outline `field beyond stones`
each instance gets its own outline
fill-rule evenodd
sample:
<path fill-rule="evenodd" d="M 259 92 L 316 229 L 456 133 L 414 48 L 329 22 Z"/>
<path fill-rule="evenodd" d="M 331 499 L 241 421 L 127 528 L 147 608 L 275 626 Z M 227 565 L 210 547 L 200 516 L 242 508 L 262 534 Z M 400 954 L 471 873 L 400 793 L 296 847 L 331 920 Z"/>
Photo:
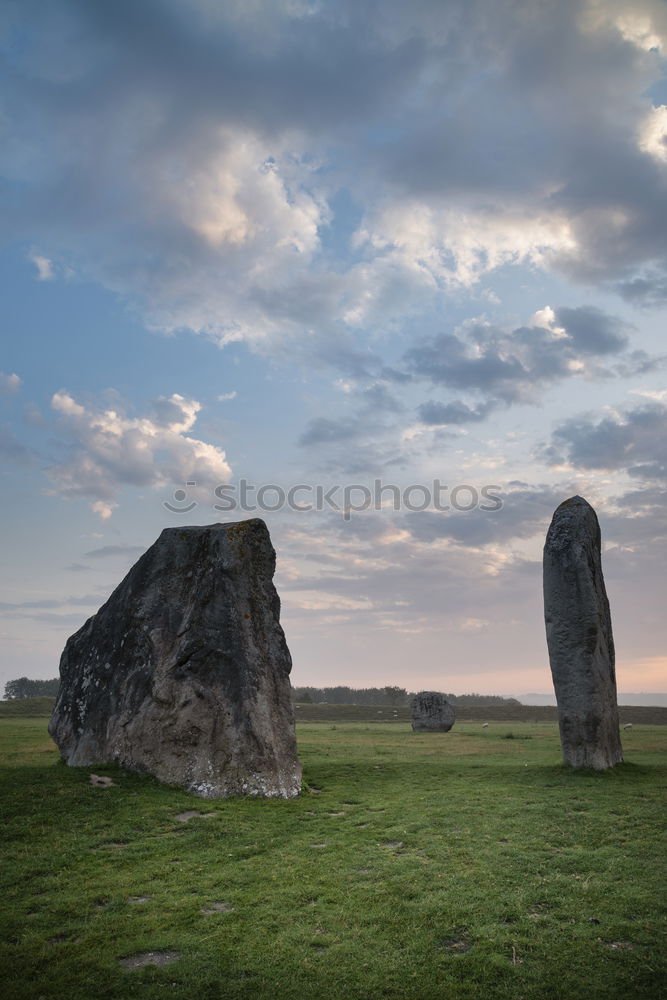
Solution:
<path fill-rule="evenodd" d="M 612 997 L 657 998 L 665 994 L 664 822 L 667 728 L 636 723 L 622 734 L 626 764 L 600 775 L 562 769 L 555 723 L 460 719 L 449 734 L 413 734 L 405 721 L 299 722 L 297 738 L 307 786 L 293 801 L 203 800 L 111 766 L 65 768 L 46 732 L 46 717 L 0 717 L 0 771 L 3 809 L 2 960 L 4 996 L 11 1000 L 90 1000 L 145 998 L 284 1000 L 371 1000 L 388 997 L 575 1000 Z M 114 781 L 108 788 L 91 784 L 90 773 Z"/>

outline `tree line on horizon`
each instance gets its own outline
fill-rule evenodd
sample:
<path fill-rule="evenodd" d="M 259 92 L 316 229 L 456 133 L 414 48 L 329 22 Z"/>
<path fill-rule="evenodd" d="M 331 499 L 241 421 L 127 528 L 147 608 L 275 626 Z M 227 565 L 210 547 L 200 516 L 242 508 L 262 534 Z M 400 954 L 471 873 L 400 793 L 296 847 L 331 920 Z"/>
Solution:
<path fill-rule="evenodd" d="M 354 688 L 340 685 L 331 687 L 298 686 L 292 688 L 292 697 L 295 702 L 306 704 L 320 703 L 354 705 L 365 705 L 383 707 L 407 707 L 415 694 L 402 687 L 389 685 L 384 687 Z M 22 677 L 6 682 L 3 700 L 11 700 L 44 696 L 57 696 L 60 678 L 45 680 Z M 497 695 L 485 695 L 474 693 L 459 695 L 443 692 L 450 704 L 464 706 L 520 705 L 515 698 L 507 698 Z"/>
<path fill-rule="evenodd" d="M 26 698 L 45 696 L 56 696 L 58 691 L 59 683 L 59 678 L 44 680 L 40 679 L 34 680 L 26 677 L 22 677 L 17 679 L 8 681 L 5 686 L 4 696 L 4 700 L 12 700 Z"/>
<path fill-rule="evenodd" d="M 416 693 L 398 686 L 391 686 L 364 688 L 352 688 L 348 686 L 340 686 L 328 687 L 298 686 L 291 689 L 294 702 L 306 704 L 319 703 L 354 705 L 369 705 L 383 707 L 407 707 Z M 459 695 L 442 692 L 451 705 L 470 706 L 517 705 L 521 703 L 517 699 L 504 697 L 497 695 L 486 695 L 475 693 Z"/>

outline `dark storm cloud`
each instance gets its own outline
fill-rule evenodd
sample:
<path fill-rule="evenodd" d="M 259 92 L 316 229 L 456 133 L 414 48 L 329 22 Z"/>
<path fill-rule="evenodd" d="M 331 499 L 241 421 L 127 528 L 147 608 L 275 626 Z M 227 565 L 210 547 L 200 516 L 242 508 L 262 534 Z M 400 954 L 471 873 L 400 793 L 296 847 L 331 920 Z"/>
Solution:
<path fill-rule="evenodd" d="M 647 486 L 627 492 L 613 499 L 614 511 L 605 515 L 608 538 L 627 549 L 636 551 L 639 546 L 652 548 L 655 555 L 662 559 L 664 542 L 667 541 L 667 490 L 659 486 Z"/>
<path fill-rule="evenodd" d="M 664 363 L 665 358 L 649 356 L 645 351 L 628 351 L 630 325 L 591 305 L 543 310 L 541 325 L 521 326 L 509 331 L 479 320 L 465 323 L 455 333 L 443 332 L 423 339 L 405 353 L 398 365 L 380 368 L 382 378 L 365 388 L 352 388 L 345 400 L 357 405 L 357 414 L 336 419 L 322 417 L 311 420 L 298 442 L 302 445 L 335 446 L 340 452 L 336 465 L 339 470 L 349 472 L 365 468 L 379 468 L 387 465 L 386 431 L 398 431 L 385 418 L 402 410 L 401 401 L 387 388 L 387 382 L 399 388 L 425 381 L 447 392 L 474 394 L 477 403 L 453 397 L 442 401 L 430 399 L 416 406 L 419 422 L 432 427 L 454 427 L 483 422 L 493 411 L 516 404 L 538 402 L 545 388 L 572 377 L 595 379 L 634 375 L 646 372 Z M 403 464 L 399 456 L 392 464 Z"/>
<path fill-rule="evenodd" d="M 555 312 L 556 323 L 566 330 L 572 341 L 575 349 L 584 355 L 601 355 L 617 353 L 627 345 L 628 339 L 624 323 L 592 306 L 584 306 L 576 308 L 559 307 Z"/>
<path fill-rule="evenodd" d="M 27 202 L 20 187 L 15 193 L 24 210 L 49 208 L 52 222 L 86 226 L 92 202 L 105 218 L 122 224 L 136 208 L 148 238 L 152 224 L 137 199 L 141 171 L 159 170 L 161 161 L 172 159 L 175 176 L 193 150 L 202 159 L 219 145 L 219 126 L 239 125 L 269 136 L 296 129 L 316 135 L 342 124 L 347 128 L 393 101 L 420 76 L 425 44 L 412 36 L 391 47 L 374 44 L 368 32 L 353 32 L 337 17 L 293 17 L 284 11 L 258 10 L 257 19 L 235 16 L 234 5 L 205 17 L 203 4 L 117 1 L 111 5 L 63 0 L 44 14 L 42 5 L 29 1 L 16 6 L 10 17 L 8 89 L 15 114 L 16 155 L 36 156 L 25 176 Z M 192 254 L 198 247 L 174 218 L 157 221 L 163 238 Z M 36 158 L 48 148 L 51 154 L 48 175 Z"/>
<path fill-rule="evenodd" d="M 634 350 L 629 352 L 622 360 L 612 366 L 612 372 L 617 376 L 622 378 L 633 377 L 654 371 L 663 367 L 667 361 L 667 355 L 650 355 L 646 352 L 642 350 Z"/>
<path fill-rule="evenodd" d="M 637 143 L 637 122 L 629 118 L 621 128 L 607 115 L 601 113 L 599 120 L 572 150 L 574 157 L 566 182 L 550 201 L 570 219 L 578 249 L 560 255 L 558 264 L 570 278 L 591 283 L 613 281 L 619 292 L 636 301 L 659 300 L 667 275 L 667 254 L 665 250 L 664 232 L 667 227 L 667 180 L 664 162 L 639 149 Z M 638 282 L 635 276 L 637 271 L 643 271 L 650 263 L 655 280 Z"/>
<path fill-rule="evenodd" d="M 617 289 L 624 298 L 631 302 L 636 302 L 641 305 L 658 306 L 667 302 L 667 265 L 663 271 L 655 269 L 617 283 Z"/>
<path fill-rule="evenodd" d="M 523 326 L 508 332 L 488 324 L 476 323 L 466 325 L 456 333 L 440 333 L 408 350 L 404 357 L 405 368 L 410 374 L 447 388 L 459 391 L 476 391 L 508 404 L 533 399 L 540 387 L 570 376 L 576 372 L 590 376 L 611 375 L 611 371 L 601 368 L 597 361 L 623 352 L 628 342 L 626 324 L 592 306 L 556 309 L 553 327 Z M 459 423 L 482 418 L 491 403 L 474 409 L 456 400 L 440 413 L 449 419 L 436 419 L 438 404 L 427 403 L 421 407 L 420 414 L 425 423 Z"/>
<path fill-rule="evenodd" d="M 466 511 L 439 513 L 428 511 L 405 514 L 404 523 L 414 538 L 422 542 L 448 539 L 463 546 L 476 547 L 492 544 L 504 544 L 513 539 L 529 538 L 547 528 L 555 507 L 573 493 L 546 486 L 531 487 L 525 484 L 508 484 L 493 490 L 493 494 L 502 497 L 502 507 L 498 510 L 483 510 L 482 505 L 495 506 L 482 498 L 479 508 Z M 469 503 L 469 493 L 462 493 L 462 503 Z"/>
<path fill-rule="evenodd" d="M 412 514 L 404 518 L 390 513 L 383 517 L 357 517 L 346 523 L 339 518 L 329 522 L 328 530 L 312 525 L 313 545 L 327 543 L 321 574 L 306 573 L 281 581 L 286 615 L 294 614 L 292 591 L 313 591 L 359 602 L 359 610 L 335 609 L 326 612 L 343 619 L 361 619 L 369 629 L 389 626 L 440 630 L 452 622 L 474 630 L 476 625 L 512 623 L 526 633 L 534 628 L 536 640 L 543 642 L 541 594 L 542 568 L 539 547 L 532 558 L 513 551 L 509 544 L 530 537 L 544 538 L 554 509 L 563 499 L 581 490 L 581 484 L 564 484 L 562 489 L 515 483 L 504 485 L 505 509 L 487 523 L 477 518 L 466 528 L 470 514 L 450 515 Z M 659 597 L 664 577 L 664 543 L 667 538 L 666 497 L 639 491 L 639 498 L 628 494 L 615 500 L 614 505 L 595 503 L 602 530 L 604 575 L 616 614 L 615 625 L 621 624 L 619 649 L 628 648 L 629 637 L 621 639 L 635 615 L 644 624 L 632 637 L 630 645 L 642 647 L 642 634 L 655 608 L 659 627 Z M 495 655 L 496 630 L 487 649 L 490 657 Z M 495 562 L 494 545 L 502 550 L 502 557 Z M 323 615 L 318 603 L 308 613 Z M 395 529 L 409 529 L 410 538 Z M 436 542 L 452 541 L 445 549 Z M 630 616 L 623 611 L 634 604 Z M 387 540 L 387 531 L 396 537 Z"/>
<path fill-rule="evenodd" d="M 341 420 L 337 421 L 326 418 L 315 418 L 309 422 L 306 429 L 299 439 L 299 444 L 304 446 L 344 441 L 355 438 L 360 430 L 355 421 L 347 420 Z"/>
<path fill-rule="evenodd" d="M 390 392 L 386 385 L 381 382 L 376 382 L 361 391 L 360 396 L 363 406 L 367 408 L 370 413 L 377 413 L 383 411 L 395 413 L 400 411 L 403 407 L 400 401 L 394 394 Z"/>
<path fill-rule="evenodd" d="M 585 415 L 573 418 L 563 423 L 553 432 L 551 444 L 544 452 L 546 458 L 555 465 L 564 460 L 577 467 L 585 469 L 626 470 L 630 475 L 649 480 L 667 478 L 667 406 L 659 403 L 647 403 L 624 411 L 623 415 L 613 415 L 597 419 L 593 416 Z"/>
<path fill-rule="evenodd" d="M 585 31 L 586 3 L 535 4 L 469 4 L 468 39 L 462 44 L 459 60 L 444 58 L 441 73 L 432 68 L 444 95 L 452 87 L 457 99 L 421 108 L 405 130 L 384 145 L 383 169 L 396 191 L 432 200 L 459 198 L 471 205 L 484 203 L 500 216 L 509 207 L 533 207 L 533 216 L 550 210 L 567 219 L 575 246 L 557 249 L 552 263 L 575 281 L 594 282 L 616 281 L 618 289 L 637 299 L 664 297 L 667 263 L 664 236 L 667 225 L 667 175 L 664 161 L 639 146 L 637 132 L 651 105 L 640 96 L 665 72 L 659 51 L 641 51 L 615 27 L 613 13 L 594 31 Z M 636 12 L 638 16 L 666 30 L 663 5 L 657 2 Z M 634 281 L 634 273 L 652 262 L 652 276 Z M 454 82 L 447 74 L 455 64 L 461 76 Z M 469 44 L 475 44 L 479 62 L 472 55 Z"/>
<path fill-rule="evenodd" d="M 527 381 L 530 372 L 516 356 L 502 356 L 497 345 L 497 337 L 490 331 L 484 344 L 485 333 L 476 337 L 473 331 L 473 337 L 464 339 L 454 334 L 442 333 L 409 350 L 405 357 L 408 368 L 413 374 L 430 379 L 433 383 L 461 390 L 476 389 L 494 393 L 503 398 L 512 399 L 517 397 L 518 387 Z M 479 353 L 471 349 L 471 340 L 475 340 L 480 348 Z"/>
<path fill-rule="evenodd" d="M 107 58 L 97 72 L 103 93 L 110 84 L 108 73 L 120 63 L 125 72 L 123 86 L 128 94 L 139 86 L 170 97 L 171 117 L 186 127 L 186 121 L 214 120 L 221 116 L 255 124 L 262 129 L 301 127 L 317 130 L 367 115 L 378 101 L 391 101 L 418 74 L 424 58 L 425 40 L 409 35 L 393 47 L 376 45 L 370 54 L 368 32 L 354 30 L 353 22 L 360 20 L 352 5 L 344 5 L 339 18 L 334 12 L 302 17 L 282 4 L 258 4 L 244 16 L 239 3 L 217 8 L 195 3 L 118 0 L 113 4 L 93 4 L 77 0 L 70 6 L 76 9 L 93 38 L 104 39 Z"/>
<path fill-rule="evenodd" d="M 317 354 L 320 359 L 347 377 L 362 379 L 371 377 L 372 371 L 376 369 L 381 362 L 378 356 L 370 351 L 361 351 L 346 343 L 342 337 L 338 336 L 332 339 L 321 338 L 317 346 Z"/>
<path fill-rule="evenodd" d="M 390 417 L 400 414 L 404 408 L 400 400 L 392 393 L 384 382 L 376 381 L 364 387 L 350 388 L 345 397 L 356 406 L 356 411 L 352 416 L 336 419 L 321 417 L 311 419 L 297 442 L 302 446 L 330 445 L 335 450 L 327 452 L 326 461 L 328 469 L 355 475 L 391 465 L 403 464 L 403 455 L 383 442 L 386 432 L 394 427 Z"/>
<path fill-rule="evenodd" d="M 311 464 L 314 470 L 329 484 L 337 477 L 349 482 L 351 478 L 366 484 L 370 475 L 379 475 L 388 470 L 407 467 L 409 456 L 404 448 L 397 446 L 391 431 L 383 435 L 383 428 L 377 425 L 365 426 L 356 418 L 350 420 L 330 421 L 324 417 L 310 421 L 298 442 L 300 446 L 312 448 Z M 342 493 L 334 501 L 340 504 Z"/>
<path fill-rule="evenodd" d="M 421 629 L 426 625 L 439 630 L 448 622 L 470 614 L 470 608 L 477 609 L 480 617 L 516 617 L 517 601 L 523 607 L 523 593 L 528 598 L 535 589 L 534 577 L 539 579 L 540 567 L 531 563 L 531 573 L 526 572 L 523 560 L 518 559 L 504 567 L 498 575 L 487 573 L 489 556 L 487 552 L 473 552 L 469 546 L 454 546 L 444 555 L 442 549 L 432 545 L 434 536 L 423 542 L 415 537 L 392 542 L 381 536 L 389 529 L 399 526 L 392 515 L 387 518 L 358 518 L 346 523 L 339 519 L 330 524 L 325 536 L 332 551 L 339 553 L 337 569 L 326 561 L 322 572 L 286 578 L 281 584 L 281 592 L 285 590 L 284 608 L 289 615 L 293 591 L 314 591 L 361 603 L 358 614 L 372 631 L 376 626 L 375 616 L 390 614 L 397 624 L 416 622 Z M 320 540 L 323 532 L 321 523 L 314 532 Z M 344 615 L 347 609 L 341 608 L 339 614 Z"/>
<path fill-rule="evenodd" d="M 428 210 L 484 214 L 492 241 L 512 223 L 507 259 L 522 260 L 522 225 L 543 219 L 569 238 L 536 237 L 542 265 L 561 267 L 575 280 L 616 283 L 633 300 L 657 299 L 665 292 L 666 164 L 637 142 L 641 125 L 651 106 L 644 94 L 663 72 L 658 52 L 643 51 L 621 34 L 612 11 L 593 25 L 585 0 L 536 4 L 531 0 L 421 0 L 407 6 L 400 0 L 375 5 L 344 0 L 334 5 L 178 2 L 174 0 L 102 3 L 66 0 L 47 5 L 25 0 L 5 12 L 5 139 L 3 153 L 7 229 L 11 237 L 28 230 L 43 252 L 88 274 L 129 298 L 159 327 L 237 332 L 272 323 L 281 313 L 309 338 L 324 314 L 340 323 L 374 275 L 356 272 L 343 251 L 323 255 L 316 269 L 307 255 L 316 253 L 337 190 L 349 192 L 372 235 L 363 253 L 365 266 L 383 258 L 385 244 L 373 242 L 372 220 L 388 206 L 424 204 Z M 277 170 L 286 187 L 284 199 L 268 227 L 263 209 L 227 241 L 201 237 L 220 196 L 216 158 L 235 159 L 249 134 L 257 144 L 234 170 L 251 188 L 238 196 L 243 210 L 255 204 L 257 173 Z M 516 361 L 487 355 L 473 367 L 460 362 L 456 378 L 463 387 L 478 378 L 502 388 L 522 374 Z M 392 299 L 396 284 L 390 276 L 376 296 L 395 312 L 414 309 L 412 294 Z M 305 258 L 288 253 L 295 225 L 311 233 Z M 285 222 L 303 192 L 312 195 L 311 213 Z M 661 5 L 645 0 L 640 14 L 660 28 Z M 206 205 L 195 205 L 203 169 L 212 186 Z M 349 364 L 367 370 L 363 352 Z"/>
<path fill-rule="evenodd" d="M 493 404 L 488 403 L 474 407 L 457 400 L 449 403 L 441 403 L 430 401 L 418 406 L 418 414 L 421 421 L 428 425 L 437 425 L 462 424 L 483 421 L 493 409 Z"/>

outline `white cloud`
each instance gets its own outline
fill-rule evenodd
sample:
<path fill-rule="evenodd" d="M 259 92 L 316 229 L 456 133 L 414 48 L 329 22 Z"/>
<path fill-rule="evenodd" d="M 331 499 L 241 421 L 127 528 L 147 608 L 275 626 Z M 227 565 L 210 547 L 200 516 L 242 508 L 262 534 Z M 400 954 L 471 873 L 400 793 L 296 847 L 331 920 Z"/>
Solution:
<path fill-rule="evenodd" d="M 591 31 L 603 31 L 613 25 L 623 38 L 645 52 L 664 48 L 667 43 L 667 12 L 663 0 L 633 0 L 632 4 L 624 0 L 588 0 L 584 7 L 581 22 L 584 27 Z"/>
<path fill-rule="evenodd" d="M 535 311 L 529 320 L 529 325 L 536 326 L 551 331 L 556 332 L 555 324 L 556 320 L 555 313 L 551 306 L 547 305 L 541 309 Z M 565 331 L 561 328 L 557 328 L 565 334 Z"/>
<path fill-rule="evenodd" d="M 557 253 L 573 250 L 575 246 L 567 218 L 554 213 L 537 214 L 509 206 L 502 211 L 469 207 L 453 208 L 446 203 L 394 199 L 371 213 L 355 236 L 356 245 L 371 249 L 375 262 L 371 270 L 391 264 L 408 274 L 424 291 L 449 286 L 472 286 L 484 275 L 504 265 L 524 263 L 543 265 Z M 362 306 L 350 318 L 360 322 L 364 319 L 366 310 Z"/>
<path fill-rule="evenodd" d="M 667 105 L 661 105 L 652 109 L 641 124 L 639 136 L 639 148 L 659 161 L 667 163 Z"/>
<path fill-rule="evenodd" d="M 667 400 L 667 389 L 655 390 L 647 390 L 630 390 L 631 395 L 637 395 L 660 402 Z"/>
<path fill-rule="evenodd" d="M 223 394 L 218 395 L 217 398 L 218 401 L 221 402 L 232 400 L 237 397 L 237 393 L 236 389 L 231 391 Z"/>
<path fill-rule="evenodd" d="M 184 222 L 207 241 L 213 248 L 222 249 L 227 244 L 232 246 L 259 245 L 266 236 L 273 249 L 291 248 L 300 253 L 310 253 L 319 246 L 317 227 L 321 220 L 322 206 L 298 183 L 305 178 L 297 160 L 284 153 L 280 162 L 270 154 L 270 148 L 253 133 L 228 130 L 220 138 L 220 149 L 204 165 L 190 164 L 183 184 L 166 183 L 164 196 L 174 201 Z"/>
<path fill-rule="evenodd" d="M 55 411 L 70 417 L 82 417 L 86 414 L 84 407 L 78 404 L 69 394 L 64 391 L 60 391 L 55 393 L 52 398 L 51 405 Z"/>
<path fill-rule="evenodd" d="M 186 328 L 209 335 L 220 344 L 243 340 L 260 345 L 270 338 L 280 339 L 285 327 L 284 315 L 276 315 L 274 303 L 285 291 L 306 279 L 320 246 L 319 228 L 328 224 L 329 210 L 315 176 L 316 163 L 305 161 L 286 138 L 265 139 L 248 128 L 228 126 L 214 130 L 204 148 L 195 145 L 188 155 L 172 148 L 157 160 L 148 162 L 135 178 L 133 195 L 143 204 L 132 220 L 125 219 L 129 239 L 122 245 L 102 246 L 99 262 L 85 264 L 101 282 L 108 283 L 108 267 L 114 270 L 113 286 L 138 303 L 150 326 L 171 332 Z M 158 265 L 147 270 L 144 259 L 129 260 L 126 243 L 136 241 L 141 246 L 159 246 Z"/>
<path fill-rule="evenodd" d="M 192 479 L 200 486 L 212 486 L 228 481 L 231 471 L 223 450 L 217 446 L 188 435 L 196 420 L 202 404 L 177 394 L 156 400 L 150 416 L 132 417 L 117 409 L 104 409 L 78 403 L 67 391 L 61 390 L 53 395 L 52 406 L 60 418 L 59 430 L 67 445 L 67 456 L 46 470 L 53 485 L 52 492 L 68 497 L 94 497 L 93 510 L 103 519 L 108 519 L 117 505 L 115 498 L 121 486 L 161 488 L 168 484 L 180 485 Z"/>
<path fill-rule="evenodd" d="M 112 515 L 113 511 L 118 505 L 115 503 L 100 501 L 94 501 L 91 505 L 91 509 L 103 520 L 109 519 Z"/>
<path fill-rule="evenodd" d="M 47 257 L 37 254 L 32 254 L 29 259 L 35 266 L 37 270 L 37 280 L 42 281 L 49 281 L 55 279 L 55 272 L 53 262 Z"/>
<path fill-rule="evenodd" d="M 0 372 L 0 395 L 8 395 L 13 394 L 18 391 L 22 383 L 21 378 L 16 373 L 10 374 L 5 374 L 4 372 Z"/>

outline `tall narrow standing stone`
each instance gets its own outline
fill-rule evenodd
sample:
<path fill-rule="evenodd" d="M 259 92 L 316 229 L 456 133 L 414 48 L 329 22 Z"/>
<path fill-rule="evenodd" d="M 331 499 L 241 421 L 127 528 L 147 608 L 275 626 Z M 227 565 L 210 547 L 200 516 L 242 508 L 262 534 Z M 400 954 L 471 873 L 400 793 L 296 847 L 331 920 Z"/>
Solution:
<path fill-rule="evenodd" d="M 203 797 L 249 795 L 292 797 L 300 791 L 301 769 L 297 756 L 289 676 L 292 662 L 279 621 L 280 601 L 272 581 L 276 558 L 265 523 L 258 518 L 242 522 L 166 529 L 138 561 L 99 611 L 67 643 L 60 662 L 61 682 L 49 729 L 66 763 L 74 767 L 114 761 L 131 770 L 150 772 L 161 781 L 178 784 Z"/>
<path fill-rule="evenodd" d="M 582 497 L 574 496 L 561 504 L 555 511 L 546 539 L 543 562 L 544 606 L 548 649 L 559 714 L 559 723 L 564 762 L 576 768 L 589 767 L 600 771 L 623 761 L 619 729 L 615 673 L 615 657 L 610 613 L 601 566 L 601 540 L 599 524 L 594 510 Z"/>

